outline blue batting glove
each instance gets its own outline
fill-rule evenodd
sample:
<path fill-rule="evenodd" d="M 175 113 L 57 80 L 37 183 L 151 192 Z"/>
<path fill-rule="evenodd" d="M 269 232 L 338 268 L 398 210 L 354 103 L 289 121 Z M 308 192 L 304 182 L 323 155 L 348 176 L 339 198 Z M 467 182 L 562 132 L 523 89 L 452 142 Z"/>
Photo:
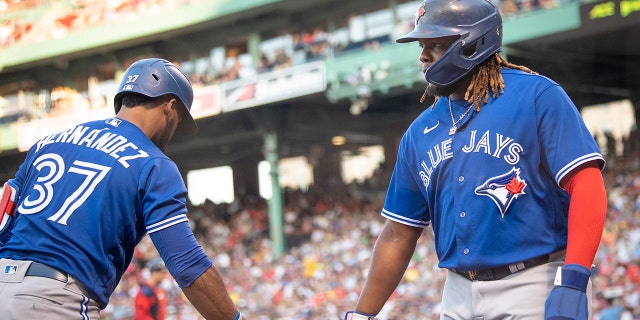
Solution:
<path fill-rule="evenodd" d="M 586 291 L 590 275 L 590 270 L 580 265 L 574 264 L 568 264 L 561 268 L 561 280 L 560 285 L 555 286 L 551 292 L 545 303 L 545 320 L 588 320 L 588 301 Z"/>

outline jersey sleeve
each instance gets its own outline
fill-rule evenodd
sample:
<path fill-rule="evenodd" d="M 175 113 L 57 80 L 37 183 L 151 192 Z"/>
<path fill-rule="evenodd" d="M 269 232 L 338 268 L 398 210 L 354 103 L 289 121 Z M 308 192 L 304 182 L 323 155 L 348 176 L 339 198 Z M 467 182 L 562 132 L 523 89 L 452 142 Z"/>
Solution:
<path fill-rule="evenodd" d="M 9 180 L 10 184 L 17 190 L 17 197 L 16 202 L 20 202 L 21 195 L 21 191 L 25 189 L 23 186 L 25 182 L 28 172 L 31 168 L 34 157 L 35 152 L 34 151 L 34 147 L 31 147 L 27 153 L 24 161 L 20 165 L 13 179 Z"/>
<path fill-rule="evenodd" d="M 187 191 L 182 178 L 174 162 L 167 158 L 160 158 L 144 167 L 141 177 L 139 189 L 141 193 L 140 199 L 143 217 L 147 233 L 152 233 L 179 223 L 187 221 L 186 197 Z"/>
<path fill-rule="evenodd" d="M 188 223 L 184 222 L 158 231 L 150 234 L 151 239 L 170 272 L 180 287 L 187 287 L 208 269 L 212 266 L 212 262 L 198 243 Z"/>
<path fill-rule="evenodd" d="M 181 176 L 174 162 L 166 157 L 147 166 L 142 176 L 140 190 L 144 190 L 144 194 L 141 199 L 146 230 L 175 280 L 182 287 L 188 286 L 213 264 L 197 242 L 189 225 L 187 216 L 186 199 L 187 191 Z"/>
<path fill-rule="evenodd" d="M 383 209 L 381 214 L 386 218 L 397 222 L 411 226 L 424 228 L 429 226 L 429 220 L 427 210 L 427 204 L 421 191 L 422 184 L 417 183 L 415 179 L 411 176 L 409 165 L 405 158 L 408 151 L 407 149 L 409 136 L 406 133 L 400 144 L 396 163 L 392 174 Z"/>
<path fill-rule="evenodd" d="M 596 160 L 601 169 L 605 166 L 605 161 L 593 136 L 586 126 L 577 108 L 563 89 L 555 83 L 542 92 L 537 98 L 538 132 L 543 153 L 542 157 L 558 185 L 564 176 L 583 163 Z"/>

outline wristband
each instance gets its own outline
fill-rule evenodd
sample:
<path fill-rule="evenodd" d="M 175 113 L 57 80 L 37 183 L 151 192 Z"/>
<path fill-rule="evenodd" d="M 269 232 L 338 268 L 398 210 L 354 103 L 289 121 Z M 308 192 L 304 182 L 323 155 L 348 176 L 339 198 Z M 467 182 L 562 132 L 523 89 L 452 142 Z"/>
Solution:
<path fill-rule="evenodd" d="M 241 319 L 241 314 L 239 310 L 233 320 L 237 320 Z"/>
<path fill-rule="evenodd" d="M 574 264 L 569 264 L 559 268 L 556 275 L 556 279 L 554 283 L 557 285 L 568 287 L 585 292 L 587 287 L 590 276 L 590 270 L 580 265 Z"/>
<path fill-rule="evenodd" d="M 362 313 L 355 311 L 347 311 L 345 315 L 345 320 L 376 320 L 376 314 L 368 314 Z"/>

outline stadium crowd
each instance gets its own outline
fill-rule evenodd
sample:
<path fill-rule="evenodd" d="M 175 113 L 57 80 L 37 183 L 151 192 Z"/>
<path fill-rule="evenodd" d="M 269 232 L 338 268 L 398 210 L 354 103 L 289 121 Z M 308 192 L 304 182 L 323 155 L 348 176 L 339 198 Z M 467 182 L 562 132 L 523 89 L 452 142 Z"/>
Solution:
<path fill-rule="evenodd" d="M 273 39 L 264 39 L 265 46 L 260 49 L 260 58 L 255 61 L 246 48 L 236 47 L 212 48 L 212 52 L 221 49 L 223 55 L 215 58 L 212 54 L 185 61 L 169 58 L 188 74 L 195 87 L 204 86 L 250 77 L 263 73 L 326 58 L 356 49 L 373 50 L 405 33 L 412 28 L 414 2 L 402 0 L 400 7 L 411 8 L 411 12 L 403 12 L 395 27 L 392 23 L 384 27 L 389 21 L 384 22 L 371 20 L 368 16 L 384 15 L 385 9 L 350 17 L 345 25 L 330 32 L 322 26 L 300 29 L 294 26 L 282 31 L 283 35 Z M 137 17 L 161 14 L 196 4 L 203 0 L 130 0 L 108 1 L 80 0 L 63 1 L 31 0 L 0 0 L 0 48 L 61 39 L 73 34 L 98 26 L 110 25 L 133 20 Z M 107 74 L 89 78 L 88 88 L 71 86 L 67 83 L 39 84 L 37 88 L 24 88 L 20 91 L 0 97 L 0 123 L 21 122 L 75 113 L 85 108 L 91 109 L 105 106 L 115 75 Z M 504 16 L 552 7 L 574 0 L 493 0 L 499 7 Z M 382 33 L 369 34 L 373 28 L 387 30 Z M 351 82 L 353 75 L 344 75 L 344 82 Z"/>
<path fill-rule="evenodd" d="M 38 42 L 53 39 L 58 39 L 94 26 L 112 24 L 124 21 L 130 21 L 138 17 L 162 14 L 183 6 L 192 5 L 202 0 L 130 0 L 108 1 L 80 0 L 65 1 L 25 0 L 0 0 L 0 12 L 5 18 L 0 18 L 0 47 L 18 44 Z M 558 0 L 492 0 L 500 8 L 501 13 L 505 16 L 536 9 L 554 7 L 564 1 Z M 18 13 L 28 11 L 33 11 L 43 7 L 48 7 L 47 11 L 39 15 L 23 17 Z"/>
<path fill-rule="evenodd" d="M 384 222 L 379 213 L 383 202 L 384 184 L 378 184 L 376 192 L 366 183 L 347 185 L 330 193 L 312 187 L 305 191 L 289 189 L 285 191 L 284 227 L 287 244 L 285 252 L 279 257 L 274 256 L 268 234 L 268 207 L 265 199 L 249 194 L 240 196 L 232 203 L 215 204 L 209 201 L 191 208 L 190 215 L 193 228 L 200 242 L 228 280 L 228 290 L 248 319 L 316 320 L 340 319 L 343 312 L 353 307 L 368 267 L 372 245 Z M 593 320 L 640 319 L 640 172 L 640 152 L 631 155 L 609 158 L 604 173 L 609 198 L 608 217 L 600 248 L 596 257 L 593 277 L 594 291 Z M 441 289 L 446 271 L 437 267 L 430 229 L 426 229 L 403 281 L 378 317 L 385 320 L 420 319 L 437 319 Z M 133 299 L 139 279 L 145 273 L 144 262 L 157 256 L 147 236 L 139 246 L 133 264 L 116 291 L 108 307 L 103 314 L 105 319 L 119 320 L 130 319 L 133 311 Z M 169 294 L 168 319 L 198 319 L 197 315 L 181 296 L 174 281 L 167 277 L 165 288 Z M 619 316 L 623 311 L 627 311 L 627 319 Z"/>
<path fill-rule="evenodd" d="M 378 184 L 371 196 L 363 196 L 364 184 L 351 184 L 330 192 L 312 187 L 307 190 L 286 190 L 284 222 L 287 246 L 283 256 L 275 257 L 269 237 L 267 201 L 254 194 L 238 195 L 236 202 L 217 204 L 209 201 L 189 207 L 191 222 L 198 239 L 228 281 L 228 289 L 247 319 L 265 320 L 272 319 L 292 320 L 297 319 L 341 319 L 342 314 L 353 307 L 368 267 L 372 246 L 385 220 L 379 214 L 382 204 L 385 184 Z M 630 156 L 609 158 L 604 172 L 609 198 L 608 218 L 594 271 L 594 320 L 620 319 L 625 309 L 632 319 L 640 319 L 640 165 L 640 152 Z M 24 21 L 12 14 L 12 7 L 22 2 L 0 0 L 0 12 L 9 18 L 0 18 L 0 47 L 63 37 L 69 33 L 101 23 L 112 23 L 144 14 L 155 14 L 193 2 L 185 0 L 163 1 L 141 0 L 102 1 L 78 0 L 70 7 L 60 7 L 53 1 L 53 9 L 43 19 Z M 420 240 L 416 253 L 401 284 L 380 314 L 380 319 L 437 319 L 441 289 L 446 271 L 437 268 L 431 233 L 427 228 Z M 336 50 L 347 50 L 357 44 L 348 43 L 339 48 L 332 35 L 319 28 L 291 33 L 292 50 L 276 50 L 262 54 L 262 59 L 246 71 L 238 59 L 231 59 L 227 69 L 201 72 L 195 69 L 189 74 L 195 86 L 236 79 L 246 74 L 262 73 L 305 61 L 324 58 Z M 137 248 L 133 263 L 119 285 L 103 315 L 104 319 L 119 320 L 132 319 L 134 312 L 134 299 L 139 281 L 147 275 L 145 263 L 158 256 L 147 236 Z M 169 276 L 163 285 L 168 295 L 167 313 L 170 319 L 198 319 L 197 314 L 182 295 L 175 282 Z M 71 98 L 80 94 L 71 87 L 51 87 L 51 115 L 69 112 L 81 104 Z M 550 7 L 562 2 L 558 0 L 500 0 L 499 4 L 504 16 L 540 7 Z M 367 39 L 358 46 L 375 49 L 380 39 Z M 640 141 L 637 135 L 629 141 Z"/>

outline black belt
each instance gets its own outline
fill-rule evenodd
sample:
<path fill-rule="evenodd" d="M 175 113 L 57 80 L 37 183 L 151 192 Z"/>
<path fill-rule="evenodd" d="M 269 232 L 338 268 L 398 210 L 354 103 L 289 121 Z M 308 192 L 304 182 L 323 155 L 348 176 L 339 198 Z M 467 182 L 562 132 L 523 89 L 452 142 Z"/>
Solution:
<path fill-rule="evenodd" d="M 25 276 L 30 276 L 43 277 L 52 279 L 60 281 L 66 283 L 68 280 L 68 275 L 57 270 L 44 264 L 36 262 L 32 262 L 25 274 Z"/>
<path fill-rule="evenodd" d="M 64 283 L 68 283 L 69 276 L 65 273 L 61 272 L 56 269 L 41 263 L 37 262 L 32 262 L 30 266 L 26 271 L 25 276 L 45 277 L 46 278 L 57 280 Z M 83 284 L 76 280 L 75 284 L 80 290 L 86 296 L 95 301 L 98 301 L 86 288 Z"/>
<path fill-rule="evenodd" d="M 498 280 L 510 275 L 526 269 L 541 265 L 555 260 L 565 255 L 565 249 L 557 252 L 537 257 L 524 261 L 504 266 L 488 269 L 463 271 L 455 269 L 448 269 L 453 272 L 462 276 L 472 281 L 489 281 Z"/>

